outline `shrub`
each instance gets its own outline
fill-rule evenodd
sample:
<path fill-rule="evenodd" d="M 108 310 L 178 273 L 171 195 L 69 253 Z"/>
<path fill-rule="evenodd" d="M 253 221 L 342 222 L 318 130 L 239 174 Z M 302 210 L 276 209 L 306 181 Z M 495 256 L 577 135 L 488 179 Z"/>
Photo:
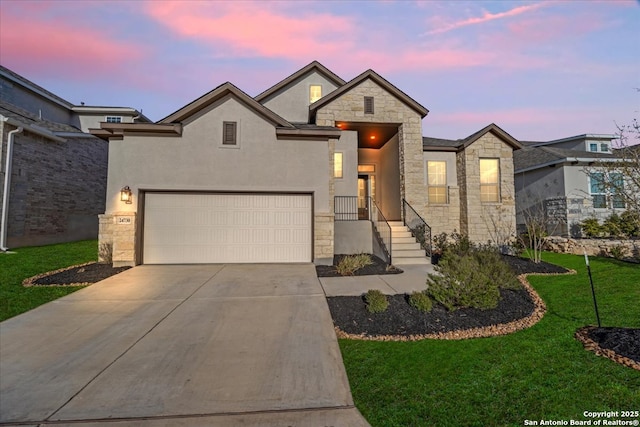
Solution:
<path fill-rule="evenodd" d="M 462 244 L 458 245 L 454 244 L 446 250 L 440 262 L 435 268 L 437 274 L 428 274 L 426 294 L 450 310 L 454 310 L 458 308 L 471 307 L 482 309 L 496 308 L 500 298 L 500 288 L 518 289 L 520 285 L 514 273 L 502 259 L 496 248 L 486 245 L 475 246 L 466 238 L 457 240 Z"/>
<path fill-rule="evenodd" d="M 596 218 L 587 218 L 580 223 L 580 228 L 581 226 L 582 231 L 586 237 L 598 237 L 602 235 L 604 231 L 603 227 L 599 223 Z"/>
<path fill-rule="evenodd" d="M 342 258 L 338 263 L 336 267 L 337 272 L 341 275 L 346 276 L 353 275 L 355 271 L 356 271 L 366 266 L 373 264 L 371 257 L 367 254 L 359 254 L 357 255 L 349 255 Z"/>
<path fill-rule="evenodd" d="M 430 312 L 433 307 L 433 302 L 425 292 L 416 291 L 411 294 L 408 299 L 411 306 L 422 312 Z"/>
<path fill-rule="evenodd" d="M 380 313 L 386 311 L 389 305 L 388 301 L 385 295 L 381 291 L 377 290 L 370 290 L 365 294 L 364 298 L 367 306 L 367 310 L 371 313 Z"/>
<path fill-rule="evenodd" d="M 616 213 L 614 212 L 605 220 L 602 226 L 603 231 L 610 236 L 617 237 L 621 236 L 625 234 L 622 230 L 623 228 L 621 217 Z"/>
<path fill-rule="evenodd" d="M 626 210 L 620 215 L 621 225 L 620 225 L 622 233 L 629 237 L 640 237 L 640 213 L 630 210 Z"/>
<path fill-rule="evenodd" d="M 626 255 L 627 249 L 624 245 L 617 245 L 612 247 L 611 247 L 609 251 L 610 252 L 611 256 L 618 260 L 620 260 L 624 259 Z"/>

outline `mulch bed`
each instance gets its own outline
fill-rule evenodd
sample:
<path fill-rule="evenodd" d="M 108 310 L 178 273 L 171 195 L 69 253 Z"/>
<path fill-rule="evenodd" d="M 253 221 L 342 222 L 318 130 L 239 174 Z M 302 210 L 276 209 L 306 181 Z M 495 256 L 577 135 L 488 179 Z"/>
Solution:
<path fill-rule="evenodd" d="M 24 280 L 22 286 L 85 286 L 105 279 L 128 269 L 132 267 L 114 267 L 110 264 L 92 262 L 74 266 L 41 274 Z"/>
<path fill-rule="evenodd" d="M 388 267 L 384 261 L 375 255 L 370 255 L 373 262 L 373 264 L 362 268 L 354 272 L 354 276 L 376 275 L 395 274 L 403 273 L 404 271 L 394 266 Z M 318 277 L 344 277 L 338 273 L 336 267 L 343 257 L 349 256 L 342 254 L 334 255 L 333 265 L 320 265 L 316 266 L 316 272 Z"/>
<path fill-rule="evenodd" d="M 585 349 L 605 358 L 640 371 L 640 328 L 627 328 L 605 327 L 586 326 L 577 330 L 575 336 L 579 341 L 583 343 Z"/>

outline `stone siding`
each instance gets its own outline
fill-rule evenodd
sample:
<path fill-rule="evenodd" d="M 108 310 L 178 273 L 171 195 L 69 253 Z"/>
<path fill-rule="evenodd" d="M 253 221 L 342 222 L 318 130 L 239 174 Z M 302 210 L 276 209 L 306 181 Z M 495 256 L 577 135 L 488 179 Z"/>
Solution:
<path fill-rule="evenodd" d="M 613 251 L 622 250 L 624 259 L 628 259 L 640 261 L 640 240 L 604 239 L 574 239 L 555 236 L 550 236 L 544 241 L 543 249 L 555 252 L 582 255 L 586 251 L 589 256 L 599 256 L 614 257 Z"/>
<path fill-rule="evenodd" d="M 128 211 L 99 215 L 99 262 L 112 262 L 114 267 L 133 266 L 137 264 L 136 253 L 137 244 L 136 240 L 137 232 L 136 213 Z"/>
<path fill-rule="evenodd" d="M 448 197 L 449 203 L 442 205 L 438 204 L 434 205 L 427 203 L 424 207 L 424 215 L 423 217 L 431 228 L 434 236 L 438 234 L 445 233 L 449 234 L 455 231 L 460 232 L 460 188 L 457 186 L 450 186 L 448 189 Z M 425 185 L 425 193 L 428 188 Z"/>
<path fill-rule="evenodd" d="M 98 234 L 98 214 L 104 212 L 107 174 L 108 150 L 108 142 L 88 135 L 81 137 L 66 138 L 65 142 L 57 142 L 25 131 L 16 135 L 13 149 L 11 186 L 9 205 L 7 243 L 10 248 L 15 247 L 50 244 L 96 238 Z M 3 126 L 2 133 L 2 164 L 0 168 L 0 181 L 4 182 L 8 132 L 15 127 Z M 0 200 L 3 195 L 3 186 L 0 184 Z"/>
<path fill-rule="evenodd" d="M 351 90 L 319 109 L 316 114 L 316 124 L 320 126 L 334 126 L 336 121 L 368 122 L 379 123 L 395 123 L 399 125 L 399 142 L 400 188 L 401 196 L 418 209 L 425 206 L 426 198 L 424 187 L 424 172 L 422 148 L 422 137 L 421 116 L 416 112 L 372 80 L 365 80 Z M 364 96 L 374 96 L 374 114 L 364 114 L 364 100 Z"/>
<path fill-rule="evenodd" d="M 457 175 L 460 188 L 460 230 L 463 234 L 467 234 L 472 241 L 479 242 L 491 242 L 497 244 L 503 244 L 515 235 L 515 199 L 513 153 L 513 149 L 492 133 L 488 133 L 483 136 L 457 155 Z M 480 197 L 480 172 L 479 163 L 480 158 L 500 158 L 500 203 L 482 203 Z"/>

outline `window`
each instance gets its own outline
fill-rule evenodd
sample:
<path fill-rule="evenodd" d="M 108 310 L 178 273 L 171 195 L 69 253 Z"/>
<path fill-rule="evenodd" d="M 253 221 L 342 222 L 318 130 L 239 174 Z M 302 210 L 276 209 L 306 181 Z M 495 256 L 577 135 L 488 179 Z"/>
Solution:
<path fill-rule="evenodd" d="M 109 123 L 121 123 L 122 121 L 122 117 L 118 116 L 106 116 L 106 122 Z"/>
<path fill-rule="evenodd" d="M 428 161 L 427 166 L 428 199 L 430 204 L 444 204 L 448 203 L 447 196 L 446 161 Z"/>
<path fill-rule="evenodd" d="M 334 178 L 343 178 L 343 153 L 341 152 L 338 152 L 334 153 Z"/>
<path fill-rule="evenodd" d="M 500 201 L 500 182 L 499 159 L 480 159 L 480 192 L 481 202 L 486 203 L 496 203 Z"/>
<path fill-rule="evenodd" d="M 608 208 L 608 200 L 609 198 L 612 208 L 625 208 L 625 204 L 624 197 L 620 194 L 623 190 L 624 184 L 622 175 L 618 173 L 613 173 L 608 175 L 610 185 L 605 185 L 606 179 L 607 178 L 604 173 L 600 172 L 590 173 L 590 192 L 593 202 L 593 207 L 597 209 L 604 209 Z"/>
<path fill-rule="evenodd" d="M 360 173 L 374 173 L 375 171 L 375 165 L 371 164 L 360 164 L 362 165 L 358 165 L 357 170 Z"/>
<path fill-rule="evenodd" d="M 602 143 L 600 146 L 600 150 L 603 152 L 608 152 L 609 150 L 608 144 Z"/>
<path fill-rule="evenodd" d="M 310 96 L 309 94 L 310 103 L 314 103 L 322 97 L 322 86 L 320 85 L 311 85 L 310 88 Z"/>
<path fill-rule="evenodd" d="M 367 114 L 374 114 L 374 97 L 366 96 L 364 98 L 364 113 Z"/>
<path fill-rule="evenodd" d="M 225 121 L 223 124 L 223 136 L 222 145 L 237 145 L 237 122 L 229 122 Z"/>
<path fill-rule="evenodd" d="M 591 143 L 589 146 L 589 151 L 593 152 L 597 152 L 598 151 L 598 147 L 597 143 Z"/>

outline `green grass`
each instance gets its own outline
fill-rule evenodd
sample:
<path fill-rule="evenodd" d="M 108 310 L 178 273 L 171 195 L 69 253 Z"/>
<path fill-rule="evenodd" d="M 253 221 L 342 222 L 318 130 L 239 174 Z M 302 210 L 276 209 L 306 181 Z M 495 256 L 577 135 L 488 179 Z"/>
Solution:
<path fill-rule="evenodd" d="M 544 253 L 544 260 L 577 270 L 577 275 L 551 276 L 529 276 L 529 281 L 547 304 L 548 311 L 540 322 L 531 328 L 507 336 L 459 341 L 377 342 L 341 340 L 340 345 L 356 405 L 372 426 L 523 426 L 525 420 L 559 420 L 584 419 L 582 412 L 597 410 L 640 410 L 640 372 L 620 365 L 585 350 L 573 336 L 577 328 L 596 323 L 588 277 L 583 256 Z M 640 266 L 602 258 L 591 258 L 592 270 L 603 326 L 640 327 Z"/>
<path fill-rule="evenodd" d="M 25 279 L 41 273 L 83 263 L 97 260 L 97 240 L 77 242 L 36 247 L 28 247 L 15 249 L 13 254 L 0 254 L 0 321 L 7 319 L 80 289 L 80 287 L 23 287 L 21 282 Z"/>

